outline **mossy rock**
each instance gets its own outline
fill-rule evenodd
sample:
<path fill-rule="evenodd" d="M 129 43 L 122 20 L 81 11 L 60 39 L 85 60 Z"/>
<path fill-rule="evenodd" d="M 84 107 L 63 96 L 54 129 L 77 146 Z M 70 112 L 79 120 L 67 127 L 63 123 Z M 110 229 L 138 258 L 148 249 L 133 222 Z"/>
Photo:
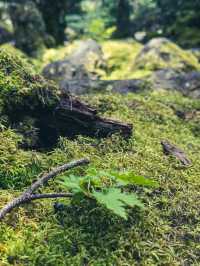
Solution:
<path fill-rule="evenodd" d="M 78 47 L 73 50 L 71 54 L 66 57 L 65 59 L 56 61 L 51 63 L 44 67 L 43 72 L 42 70 L 43 75 L 47 78 L 55 81 L 59 84 L 65 80 L 78 79 L 88 78 L 95 79 L 101 77 L 105 72 L 106 65 L 103 57 L 103 53 L 100 45 L 96 41 L 92 40 L 86 40 L 79 43 Z"/>
<path fill-rule="evenodd" d="M 187 72 L 194 70 L 199 70 L 200 66 L 196 57 L 191 52 L 183 50 L 178 46 L 172 42 L 165 38 L 155 38 L 148 42 L 144 47 L 139 53 L 133 62 L 132 71 L 142 70 L 140 69 L 152 71 L 159 70 L 165 68 L 170 68 L 179 70 Z"/>
<path fill-rule="evenodd" d="M 155 71 L 153 74 L 150 79 L 153 84 L 152 86 L 155 90 L 156 89 L 176 90 L 182 93 L 183 95 L 191 97 L 197 99 L 195 98 L 200 98 L 200 72 L 198 71 L 193 71 L 186 73 L 181 73 L 172 69 L 161 69 L 163 70 Z"/>
<path fill-rule="evenodd" d="M 78 99 L 70 95 L 68 91 L 62 90 L 52 82 L 44 79 L 42 76 L 35 74 L 30 65 L 29 65 L 18 57 L 15 57 L 2 50 L 0 52 L 0 75 L 1 81 L 0 86 L 1 114 L 7 118 L 7 124 L 16 129 L 26 137 L 27 133 L 31 132 L 31 141 L 25 140 L 26 144 L 38 142 L 38 147 L 31 147 L 34 148 L 39 148 L 44 147 L 49 148 L 56 144 L 59 136 L 66 136 L 72 138 L 80 134 L 89 136 L 104 137 L 113 133 L 120 132 L 127 137 L 132 133 L 132 126 L 127 124 L 122 123 L 104 118 L 99 117 L 96 110 L 85 104 Z"/>
<path fill-rule="evenodd" d="M 111 40 L 102 42 L 102 48 L 104 55 L 104 57 L 107 63 L 107 71 L 104 77 L 102 78 L 108 79 L 112 79 L 116 80 L 118 79 L 139 78 L 139 74 L 138 76 L 134 76 L 133 72 L 131 71 L 132 63 L 134 60 L 136 56 L 141 50 L 143 46 L 139 43 L 135 41 L 130 39 L 130 40 L 121 41 Z M 141 76 L 142 76 L 146 74 L 142 73 Z"/>
<path fill-rule="evenodd" d="M 32 66 L 26 59 L 24 60 L 20 56 L 15 56 L 11 53 L 9 53 L 2 48 L 0 51 L 0 76 L 1 80 L 0 85 L 0 114 L 4 119 L 6 126 L 9 126 L 13 128 L 19 129 L 20 133 L 23 126 L 26 130 L 30 129 L 36 132 L 38 127 L 38 123 L 46 113 L 48 109 L 50 113 L 51 113 L 59 101 L 60 92 L 58 88 L 52 83 L 47 81 L 42 77 L 36 74 Z M 31 137 L 35 138 L 34 133 Z M 33 139 L 29 141 L 32 143 Z"/>

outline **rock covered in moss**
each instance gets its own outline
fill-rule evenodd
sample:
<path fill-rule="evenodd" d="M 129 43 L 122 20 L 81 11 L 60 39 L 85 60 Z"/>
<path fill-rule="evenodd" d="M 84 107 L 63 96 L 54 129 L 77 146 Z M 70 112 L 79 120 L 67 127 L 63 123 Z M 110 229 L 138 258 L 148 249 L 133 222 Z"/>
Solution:
<path fill-rule="evenodd" d="M 20 57 L 12 55 L 11 53 L 7 53 L 5 50 L 1 49 L 0 52 L 0 80 L 0 113 L 2 117 L 3 115 L 7 125 L 18 130 L 18 128 L 21 134 L 21 128 L 29 128 L 29 132 L 34 132 L 34 134 L 28 136 L 31 138 L 28 140 L 29 143 L 34 143 L 37 137 L 35 133 L 38 132 L 37 128 L 40 127 L 40 120 L 43 119 L 46 114 L 46 108 L 51 113 L 52 111 L 57 105 L 59 101 L 59 97 L 60 93 L 57 87 L 49 82 L 45 81 L 43 77 L 36 75 L 30 64 L 25 60 Z M 25 137 L 24 140 L 27 139 L 27 136 L 28 131 L 27 130 L 23 132 Z M 35 121 L 31 125 L 27 124 L 27 121 Z M 46 135 L 47 139 L 52 136 L 47 137 Z M 35 139 L 31 139 L 32 137 Z M 25 141 L 27 144 L 27 140 Z"/>
<path fill-rule="evenodd" d="M 197 59 L 191 52 L 183 50 L 178 46 L 169 40 L 165 38 L 155 38 L 148 42 L 137 56 L 133 64 L 133 70 L 141 69 L 148 70 L 152 71 L 167 68 L 177 69 L 186 72 L 194 70 L 198 70 L 200 67 Z"/>
<path fill-rule="evenodd" d="M 53 97 L 52 96 L 51 100 L 46 97 L 46 101 L 44 103 L 44 98 L 46 95 L 42 96 L 42 91 L 45 90 L 51 92 L 51 94 L 56 96 L 58 89 L 52 84 L 46 82 L 45 79 L 40 76 L 35 74 L 35 72 L 32 67 L 28 62 L 17 56 L 12 55 L 11 53 L 7 53 L 4 49 L 0 49 L 0 75 L 1 79 L 0 88 L 0 98 L 3 103 L 4 109 L 12 113 L 13 108 L 19 108 L 18 105 L 19 103 L 22 109 L 22 105 L 26 103 L 30 107 L 35 105 L 44 104 L 49 104 L 48 101 L 52 101 Z"/>
<path fill-rule="evenodd" d="M 93 40 L 89 40 L 85 41 L 82 41 L 77 49 L 70 55 L 64 60 L 57 61 L 50 64 L 46 66 L 43 70 L 43 74 L 46 78 L 54 80 L 58 82 L 62 82 L 66 80 L 87 78 L 96 79 L 104 73 L 105 63 L 103 57 L 103 53 L 101 47 L 98 43 Z"/>
<path fill-rule="evenodd" d="M 132 63 L 134 60 L 136 56 L 141 50 L 144 46 L 138 42 L 131 39 L 129 40 L 113 40 L 105 41 L 102 43 L 102 47 L 106 62 L 107 62 L 107 72 L 105 76 L 102 78 L 115 80 L 120 79 L 136 78 L 132 70 Z"/>
<path fill-rule="evenodd" d="M 200 98 L 200 72 L 196 71 L 192 71 L 187 73 L 179 73 L 181 72 L 173 69 L 164 69 L 162 70 L 157 71 L 152 75 L 151 80 L 154 86 L 151 86 L 155 89 L 160 89 L 175 90 L 180 91 L 183 95 L 195 98 Z"/>

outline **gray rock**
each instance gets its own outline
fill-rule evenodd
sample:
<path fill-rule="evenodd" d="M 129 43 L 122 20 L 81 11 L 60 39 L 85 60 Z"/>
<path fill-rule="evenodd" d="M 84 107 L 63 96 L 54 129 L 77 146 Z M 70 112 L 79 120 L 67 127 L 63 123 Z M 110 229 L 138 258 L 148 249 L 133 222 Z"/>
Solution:
<path fill-rule="evenodd" d="M 146 81 L 137 79 L 121 80 L 97 80 L 85 79 L 82 79 L 78 80 L 67 80 L 62 82 L 61 85 L 62 90 L 69 92 L 72 94 L 79 95 L 98 92 L 110 92 L 123 94 L 132 93 L 136 93 L 144 90 L 148 88 L 149 88 L 150 84 Z"/>
<path fill-rule="evenodd" d="M 192 71 L 187 73 L 182 73 L 173 69 L 164 69 L 157 71 L 152 75 L 151 80 L 153 84 L 153 88 L 155 89 L 159 89 L 176 90 L 182 93 L 183 95 L 188 96 L 194 98 L 200 98 L 200 72 L 196 71 Z"/>
<path fill-rule="evenodd" d="M 100 45 L 92 40 L 88 40 L 81 42 L 79 47 L 69 56 L 66 59 L 54 62 L 46 66 L 43 70 L 42 74 L 48 79 L 56 81 L 60 85 L 64 83 L 69 80 L 80 79 L 97 79 L 99 76 L 98 69 L 104 69 L 106 65 L 103 59 L 103 53 Z"/>
<path fill-rule="evenodd" d="M 147 43 L 139 53 L 135 59 L 133 63 L 133 69 L 143 69 L 147 70 L 154 71 L 166 68 L 171 68 L 180 70 L 184 72 L 188 72 L 193 70 L 197 70 L 199 67 L 198 60 L 192 52 L 183 50 L 182 48 L 177 45 L 166 38 L 154 38 Z"/>
<path fill-rule="evenodd" d="M 64 60 L 60 61 L 57 61 L 52 63 L 48 65 L 44 68 L 42 73 L 45 78 L 56 81 L 61 87 L 63 83 L 69 80 L 85 79 L 89 78 L 89 74 L 83 65 L 77 65 L 73 64 L 70 60 Z"/>

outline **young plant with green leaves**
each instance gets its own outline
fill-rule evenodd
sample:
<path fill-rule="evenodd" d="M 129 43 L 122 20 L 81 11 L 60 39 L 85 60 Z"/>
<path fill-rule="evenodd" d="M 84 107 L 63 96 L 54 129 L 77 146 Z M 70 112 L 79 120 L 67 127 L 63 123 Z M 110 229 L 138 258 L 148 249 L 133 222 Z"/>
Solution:
<path fill-rule="evenodd" d="M 159 185 L 154 181 L 141 176 L 136 175 L 132 172 L 127 171 L 125 172 L 114 172 L 98 171 L 94 169 L 89 168 L 85 176 L 78 176 L 72 175 L 68 176 L 64 176 L 59 183 L 66 189 L 73 193 L 74 197 L 78 198 L 80 200 L 84 198 L 92 199 L 96 201 L 100 205 L 109 210 L 116 215 L 117 215 L 124 219 L 127 219 L 127 207 L 138 207 L 143 209 L 144 205 L 141 200 L 138 199 L 136 193 L 130 192 L 131 193 L 126 192 L 126 188 L 130 185 L 139 185 L 143 186 L 156 187 Z"/>

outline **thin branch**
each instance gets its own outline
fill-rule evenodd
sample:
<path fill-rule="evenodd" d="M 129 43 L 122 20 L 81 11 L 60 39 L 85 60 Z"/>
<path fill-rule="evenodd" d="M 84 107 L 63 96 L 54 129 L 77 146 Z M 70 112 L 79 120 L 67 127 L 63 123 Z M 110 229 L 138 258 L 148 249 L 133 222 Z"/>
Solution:
<path fill-rule="evenodd" d="M 89 159 L 81 159 L 79 160 L 73 161 L 62 166 L 56 168 L 51 171 L 51 172 L 44 175 L 31 185 L 23 194 L 16 198 L 12 201 L 8 203 L 5 207 L 0 210 L 0 221 L 9 213 L 16 207 L 24 203 L 30 202 L 32 200 L 48 198 L 71 197 L 70 193 L 52 194 L 33 194 L 34 191 L 45 184 L 51 179 L 65 171 L 81 165 L 84 165 L 89 163 Z"/>
<path fill-rule="evenodd" d="M 46 199 L 61 198 L 71 198 L 73 195 L 73 193 L 53 193 L 49 194 L 35 194 L 31 195 L 29 199 L 30 199 L 30 201 L 41 199 Z"/>
<path fill-rule="evenodd" d="M 81 165 L 88 164 L 89 162 L 89 160 L 87 159 L 82 159 L 74 161 L 73 161 L 67 164 L 65 164 L 61 166 L 56 168 L 49 173 L 45 175 L 44 175 L 40 178 L 28 188 L 25 192 L 31 194 L 40 187 L 44 185 L 46 183 L 51 179 L 63 172 L 70 169 Z"/>

